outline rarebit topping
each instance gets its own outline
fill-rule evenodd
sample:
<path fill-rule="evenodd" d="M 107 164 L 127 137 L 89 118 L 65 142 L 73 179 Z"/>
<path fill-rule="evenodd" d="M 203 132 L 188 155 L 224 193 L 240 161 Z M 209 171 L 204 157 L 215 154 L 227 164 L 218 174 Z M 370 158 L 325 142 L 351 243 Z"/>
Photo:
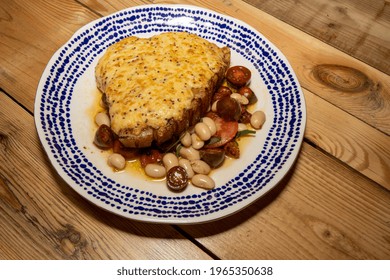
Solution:
<path fill-rule="evenodd" d="M 221 48 L 195 35 L 183 32 L 168 32 L 148 38 L 128 37 L 109 47 L 96 66 L 95 71 L 97 86 L 102 93 L 101 110 L 94 115 L 97 128 L 93 142 L 99 149 L 111 151 L 106 162 L 116 171 L 125 170 L 127 162 L 138 161 L 148 179 L 165 180 L 169 191 L 180 192 L 186 189 L 188 185 L 208 190 L 213 188 L 217 185 L 211 176 L 212 170 L 222 167 L 226 158 L 240 159 L 240 147 L 238 141 L 241 137 L 252 136 L 263 127 L 267 115 L 261 110 L 252 112 L 251 106 L 259 101 L 251 86 L 252 72 L 244 66 L 238 65 L 230 67 L 230 50 L 226 47 Z"/>
<path fill-rule="evenodd" d="M 230 50 L 226 47 L 220 48 L 216 45 L 196 35 L 183 32 L 167 32 L 148 38 L 128 37 L 110 46 L 98 62 L 95 71 L 97 86 L 104 95 L 111 123 L 111 128 L 126 147 L 150 147 L 154 142 L 158 145 L 178 136 L 190 126 L 194 124 L 209 108 L 213 92 L 218 88 L 230 63 Z"/>

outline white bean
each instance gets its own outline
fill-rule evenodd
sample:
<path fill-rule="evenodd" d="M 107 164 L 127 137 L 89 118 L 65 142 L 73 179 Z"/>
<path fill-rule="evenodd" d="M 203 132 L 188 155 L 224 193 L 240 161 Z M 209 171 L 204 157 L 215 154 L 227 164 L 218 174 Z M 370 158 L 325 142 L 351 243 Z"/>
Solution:
<path fill-rule="evenodd" d="M 173 167 L 179 165 L 178 159 L 174 153 L 167 153 L 163 156 L 163 158 L 162 160 L 167 172 L 168 171 Z"/>
<path fill-rule="evenodd" d="M 249 100 L 244 96 L 238 93 L 234 93 L 230 95 L 230 97 L 238 101 L 240 104 L 245 105 L 249 104 Z"/>
<path fill-rule="evenodd" d="M 246 124 L 242 123 L 239 123 L 238 126 L 238 131 L 248 130 L 246 129 L 248 129 Z"/>
<path fill-rule="evenodd" d="M 217 112 L 217 106 L 218 100 L 216 100 L 212 105 L 211 109 L 213 112 Z"/>
<path fill-rule="evenodd" d="M 191 164 L 189 160 L 182 158 L 180 159 L 179 160 L 179 166 L 183 167 L 186 171 L 188 176 L 188 178 L 192 178 L 195 174 L 191 166 Z"/>
<path fill-rule="evenodd" d="M 201 140 L 206 141 L 210 139 L 211 137 L 211 132 L 207 125 L 205 124 L 206 123 L 200 122 L 195 125 L 195 132 Z"/>
<path fill-rule="evenodd" d="M 185 148 L 187 147 L 182 147 L 179 152 L 180 155 L 186 159 L 190 160 L 196 160 L 200 159 L 200 152 L 192 147 Z"/>
<path fill-rule="evenodd" d="M 191 135 L 191 140 L 192 144 L 191 144 L 193 148 L 197 150 L 201 149 L 204 145 L 204 141 L 203 141 L 198 137 L 196 133 L 195 133 Z"/>
<path fill-rule="evenodd" d="M 145 173 L 149 176 L 153 178 L 161 178 L 165 176 L 166 174 L 166 170 L 164 166 L 158 164 L 152 163 L 145 165 Z"/>
<path fill-rule="evenodd" d="M 215 183 L 213 179 L 207 175 L 201 174 L 197 174 L 192 177 L 191 181 L 193 185 L 201 188 L 208 189 L 212 189 L 215 187 Z"/>
<path fill-rule="evenodd" d="M 112 153 L 108 158 L 108 160 L 107 161 L 109 166 L 113 167 L 118 170 L 121 170 L 125 168 L 126 162 L 125 158 L 120 154 L 116 153 Z"/>
<path fill-rule="evenodd" d="M 190 147 L 191 145 L 191 137 L 189 132 L 185 132 L 185 133 L 181 139 L 181 144 L 186 147 Z"/>
<path fill-rule="evenodd" d="M 95 121 L 98 126 L 102 126 L 100 125 L 104 124 L 108 126 L 110 126 L 110 119 L 108 115 L 104 112 L 100 112 L 98 113 L 97 113 L 95 117 Z"/>
<path fill-rule="evenodd" d="M 250 119 L 250 123 L 253 128 L 256 129 L 260 129 L 264 123 L 266 119 L 266 116 L 264 112 L 262 111 L 257 111 L 253 113 Z"/>
<path fill-rule="evenodd" d="M 198 174 L 202 174 L 206 175 L 210 173 L 211 169 L 211 167 L 205 162 L 201 160 L 193 160 L 195 161 L 191 161 L 191 166 L 194 172 Z"/>
<path fill-rule="evenodd" d="M 208 127 L 212 136 L 216 133 L 217 130 L 216 125 L 213 119 L 212 119 L 208 117 L 203 117 L 202 120 L 202 122 L 206 124 Z"/>

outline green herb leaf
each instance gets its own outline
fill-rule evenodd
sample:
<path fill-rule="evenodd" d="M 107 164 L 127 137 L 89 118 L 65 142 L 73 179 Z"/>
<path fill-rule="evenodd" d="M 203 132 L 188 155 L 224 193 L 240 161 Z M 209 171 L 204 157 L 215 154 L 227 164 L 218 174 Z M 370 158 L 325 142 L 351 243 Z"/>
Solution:
<path fill-rule="evenodd" d="M 219 137 L 214 136 L 212 137 L 211 137 L 207 144 L 208 145 L 214 144 L 219 142 L 220 140 L 221 142 L 221 138 Z"/>
<path fill-rule="evenodd" d="M 237 138 L 251 134 L 256 134 L 256 131 L 252 130 L 244 130 L 237 132 L 235 139 L 236 138 Z"/>
<path fill-rule="evenodd" d="M 180 149 L 183 147 L 182 144 L 178 144 L 176 147 L 176 156 L 179 157 L 180 155 Z"/>

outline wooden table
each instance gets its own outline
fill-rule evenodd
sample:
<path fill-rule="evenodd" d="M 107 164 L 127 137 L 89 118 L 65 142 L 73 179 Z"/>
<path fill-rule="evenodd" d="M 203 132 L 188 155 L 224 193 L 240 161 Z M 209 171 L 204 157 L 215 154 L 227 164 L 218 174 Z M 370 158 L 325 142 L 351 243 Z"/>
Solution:
<path fill-rule="evenodd" d="M 68 1 L 64 0 L 44 1 L 1 0 L 0 25 L 1 30 L 0 61 L 0 259 L 390 259 L 390 3 L 382 0 L 297 1 L 289 0 L 160 1 L 122 0 L 118 1 L 88 0 Z M 307 123 L 303 145 L 296 163 L 280 184 L 252 205 L 236 214 L 218 221 L 199 225 L 160 225 L 137 222 L 111 214 L 89 203 L 64 182 L 51 165 L 39 141 L 34 123 L 34 100 L 39 79 L 52 54 L 69 39 L 77 29 L 91 21 L 124 8 L 151 3 L 184 3 L 208 8 L 244 21 L 258 30 L 283 52 L 291 64 L 301 84 L 307 105 Z"/>

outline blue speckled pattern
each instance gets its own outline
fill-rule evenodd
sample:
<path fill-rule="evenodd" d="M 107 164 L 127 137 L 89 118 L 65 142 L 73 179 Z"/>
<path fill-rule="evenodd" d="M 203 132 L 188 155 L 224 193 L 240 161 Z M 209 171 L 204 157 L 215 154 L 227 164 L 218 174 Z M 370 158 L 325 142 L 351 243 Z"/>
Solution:
<path fill-rule="evenodd" d="M 91 23 L 88 27 L 75 34 L 70 41 L 59 50 L 56 58 L 48 66 L 47 76 L 41 81 L 37 95 L 35 116 L 40 138 L 55 166 L 66 179 L 68 183 L 86 198 L 99 203 L 104 208 L 123 216 L 145 221 L 179 223 L 202 222 L 221 217 L 236 211 L 239 205 L 245 206 L 256 198 L 258 193 L 270 183 L 274 186 L 287 171 L 285 164 L 291 165 L 295 158 L 303 136 L 305 121 L 305 106 L 301 89 L 293 72 L 285 57 L 258 32 L 242 22 L 212 11 L 191 6 L 159 5 L 147 5 L 124 10 Z M 141 190 L 135 186 L 123 185 L 104 174 L 91 162 L 81 148 L 77 146 L 72 128 L 70 103 L 72 99 L 76 82 L 91 65 L 98 55 L 104 51 L 108 46 L 121 39 L 132 35 L 145 37 L 154 32 L 185 31 L 197 34 L 207 39 L 229 47 L 252 63 L 257 70 L 271 97 L 274 116 L 263 146 L 254 161 L 233 177 L 225 184 L 212 190 L 190 195 L 159 196 L 150 191 Z M 190 24 L 181 25 L 180 21 L 191 19 Z"/>

